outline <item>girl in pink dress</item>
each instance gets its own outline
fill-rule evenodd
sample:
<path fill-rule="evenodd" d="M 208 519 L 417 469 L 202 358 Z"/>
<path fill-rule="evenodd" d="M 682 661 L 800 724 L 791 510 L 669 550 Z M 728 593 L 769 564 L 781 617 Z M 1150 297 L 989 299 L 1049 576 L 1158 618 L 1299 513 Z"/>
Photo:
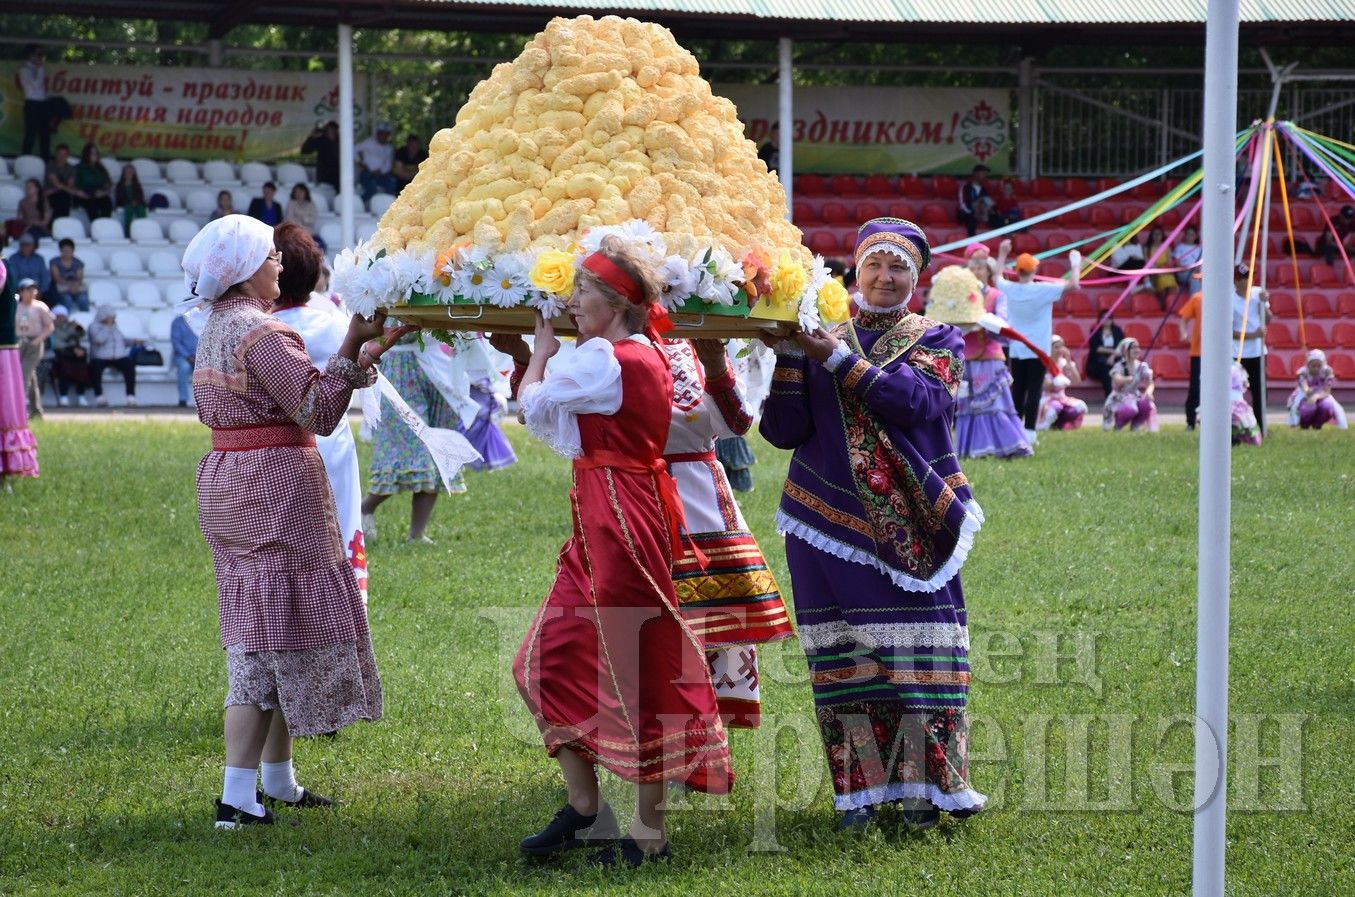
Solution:
<path fill-rule="evenodd" d="M 1309 350 L 1304 366 L 1297 373 L 1297 385 L 1288 402 L 1290 424 L 1304 429 L 1319 429 L 1330 421 L 1339 429 L 1347 429 L 1347 419 L 1343 408 L 1334 398 L 1332 394 L 1336 379 L 1332 368 L 1327 364 L 1325 354 L 1321 349 Z"/>

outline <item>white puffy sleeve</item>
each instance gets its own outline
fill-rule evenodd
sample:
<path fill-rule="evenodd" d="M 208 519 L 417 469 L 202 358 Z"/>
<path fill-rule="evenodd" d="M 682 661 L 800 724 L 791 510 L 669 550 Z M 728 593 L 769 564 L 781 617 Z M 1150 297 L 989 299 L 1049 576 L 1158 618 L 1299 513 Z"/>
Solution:
<path fill-rule="evenodd" d="M 544 380 L 524 388 L 519 397 L 528 431 L 565 457 L 581 457 L 582 451 L 577 415 L 592 413 L 610 415 L 619 411 L 622 401 L 621 367 L 615 356 L 612 343 L 602 337 L 588 340 L 547 370 Z"/>

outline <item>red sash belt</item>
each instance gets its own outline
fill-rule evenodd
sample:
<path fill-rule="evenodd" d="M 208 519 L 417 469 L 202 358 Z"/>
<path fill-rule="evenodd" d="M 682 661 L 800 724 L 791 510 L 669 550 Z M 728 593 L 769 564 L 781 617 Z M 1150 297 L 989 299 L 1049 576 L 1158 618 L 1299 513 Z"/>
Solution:
<path fill-rule="evenodd" d="M 661 458 L 646 462 L 613 450 L 595 450 L 573 462 L 575 471 L 608 468 L 633 473 L 650 474 L 654 476 L 659 492 L 660 501 L 667 515 L 672 555 L 675 561 L 685 556 L 690 550 L 703 570 L 707 563 L 705 556 L 685 535 L 685 515 L 675 479 L 668 473 L 666 461 Z"/>
<path fill-rule="evenodd" d="M 664 459 L 668 464 L 689 462 L 706 463 L 712 463 L 716 461 L 716 455 L 714 451 L 708 451 L 704 452 L 679 453 L 665 454 Z"/>
<path fill-rule="evenodd" d="M 315 445 L 314 435 L 293 424 L 276 424 L 217 429 L 212 430 L 212 451 L 247 451 L 266 448 L 295 446 L 306 447 Z"/>

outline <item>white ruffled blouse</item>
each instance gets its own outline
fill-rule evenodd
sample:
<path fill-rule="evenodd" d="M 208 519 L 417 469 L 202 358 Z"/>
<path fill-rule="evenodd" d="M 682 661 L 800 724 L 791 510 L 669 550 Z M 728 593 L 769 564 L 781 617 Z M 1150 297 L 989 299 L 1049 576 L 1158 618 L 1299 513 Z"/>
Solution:
<path fill-rule="evenodd" d="M 614 415 L 622 405 L 622 384 L 620 363 L 616 359 L 613 343 L 596 336 L 578 345 L 577 350 L 561 358 L 549 367 L 543 380 L 525 387 L 520 392 L 519 399 L 528 431 L 564 457 L 577 458 L 583 454 L 577 416 L 584 414 Z M 649 346 L 651 342 L 641 333 L 626 338 Z"/>

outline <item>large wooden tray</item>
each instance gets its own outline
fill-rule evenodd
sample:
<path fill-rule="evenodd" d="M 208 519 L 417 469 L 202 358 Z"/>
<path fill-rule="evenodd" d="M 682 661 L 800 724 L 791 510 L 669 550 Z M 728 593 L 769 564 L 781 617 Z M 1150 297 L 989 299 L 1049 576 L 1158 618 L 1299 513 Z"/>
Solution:
<path fill-rule="evenodd" d="M 386 308 L 390 315 L 406 323 L 416 323 L 425 329 L 471 332 L 475 331 L 528 334 L 535 331 L 535 311 L 529 307 L 500 308 L 495 306 L 447 305 L 403 305 Z M 676 313 L 671 315 L 675 327 L 668 336 L 682 338 L 753 338 L 766 333 L 787 335 L 796 327 L 788 322 L 749 317 Z M 578 332 L 569 316 L 562 314 L 552 319 L 555 332 L 563 336 L 574 336 Z"/>

